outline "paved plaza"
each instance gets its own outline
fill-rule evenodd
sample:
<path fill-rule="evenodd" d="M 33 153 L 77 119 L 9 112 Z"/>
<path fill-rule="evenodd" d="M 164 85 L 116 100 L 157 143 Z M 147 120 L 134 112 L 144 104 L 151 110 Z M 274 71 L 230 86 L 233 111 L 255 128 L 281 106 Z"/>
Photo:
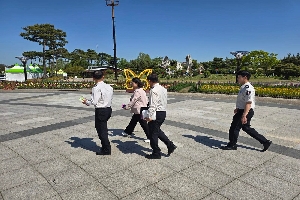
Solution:
<path fill-rule="evenodd" d="M 0 200 L 29 199 L 49 199 L 54 200 L 63 199 L 140 200 L 198 199 L 213 200 L 231 199 L 272 200 L 277 199 L 300 200 L 300 100 L 284 100 L 268 98 L 258 98 L 252 125 L 261 133 L 274 142 L 267 152 L 260 152 L 263 146 L 242 131 L 239 138 L 237 151 L 221 151 L 219 147 L 227 144 L 229 127 L 232 119 L 236 96 L 195 94 L 169 94 L 168 99 L 167 118 L 162 128 L 178 148 L 168 158 L 166 145 L 159 143 L 163 153 L 162 160 L 149 160 L 143 157 L 151 152 L 150 144 L 144 142 L 145 135 L 138 123 L 134 136 L 130 138 L 121 136 L 121 132 L 128 124 L 131 116 L 129 112 L 121 109 L 121 105 L 129 101 L 130 94 L 116 91 L 113 100 L 113 114 L 108 123 L 112 152 L 112 156 L 98 156 L 94 153 L 99 150 L 100 144 L 94 125 L 94 109 L 81 104 L 79 96 L 89 97 L 89 90 L 74 91 L 40 90 L 0 91 L 0 115 L 1 119 L 0 134 Z"/>

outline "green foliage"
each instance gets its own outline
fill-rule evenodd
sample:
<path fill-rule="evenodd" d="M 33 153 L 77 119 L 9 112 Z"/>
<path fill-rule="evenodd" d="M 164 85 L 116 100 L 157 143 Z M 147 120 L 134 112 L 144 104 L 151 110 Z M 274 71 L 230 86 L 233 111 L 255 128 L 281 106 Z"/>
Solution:
<path fill-rule="evenodd" d="M 204 77 L 206 78 L 210 77 L 211 74 L 209 70 L 205 70 L 207 71 L 204 71 Z"/>
<path fill-rule="evenodd" d="M 281 64 L 275 67 L 274 73 L 278 76 L 282 76 L 285 79 L 290 79 L 292 77 L 299 77 L 300 75 L 300 66 L 296 66 L 296 65 L 292 63 L 288 63 L 286 64 Z"/>
<path fill-rule="evenodd" d="M 262 73 L 266 75 L 270 75 L 267 73 L 269 72 L 276 67 L 275 66 L 279 64 L 281 62 L 276 58 L 277 54 L 271 53 L 266 52 L 261 50 L 254 50 L 256 51 L 252 51 L 248 54 L 242 58 L 242 66 L 246 66 L 251 73 L 254 74 L 260 74 L 260 70 L 262 70 Z"/>
<path fill-rule="evenodd" d="M 66 39 L 66 32 L 63 31 L 59 29 L 55 29 L 54 25 L 48 24 L 36 24 L 34 25 L 21 28 L 25 31 L 20 33 L 20 36 L 27 40 L 34 42 L 37 42 L 38 44 L 43 46 L 43 51 L 38 54 L 33 52 L 28 52 L 28 54 L 32 59 L 36 57 L 37 56 L 41 58 L 42 56 L 43 60 L 44 74 L 46 74 L 46 51 L 48 51 L 48 54 L 56 56 L 57 54 L 56 50 L 63 47 L 68 43 Z M 48 50 L 45 48 L 48 47 Z"/>
<path fill-rule="evenodd" d="M 174 82 L 168 89 L 168 91 L 173 92 L 178 92 L 185 88 L 190 87 L 195 85 L 195 83 L 193 82 Z"/>
<path fill-rule="evenodd" d="M 281 61 L 282 64 L 286 64 L 291 63 L 297 66 L 300 66 L 300 55 L 298 52 L 295 57 L 295 55 L 290 56 L 292 55 L 290 54 L 288 54 L 288 56 L 283 58 Z"/>

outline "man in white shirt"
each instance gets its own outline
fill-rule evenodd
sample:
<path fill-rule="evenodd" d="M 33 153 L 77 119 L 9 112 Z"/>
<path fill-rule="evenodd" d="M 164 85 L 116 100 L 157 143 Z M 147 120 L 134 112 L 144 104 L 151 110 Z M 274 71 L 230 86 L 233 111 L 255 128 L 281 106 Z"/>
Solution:
<path fill-rule="evenodd" d="M 160 128 L 164 121 L 166 117 L 167 95 L 167 90 L 158 83 L 159 82 L 158 77 L 156 74 L 150 74 L 147 78 L 151 87 L 149 97 L 149 106 L 148 113 L 149 117 L 144 119 L 149 122 L 148 123 L 150 138 L 150 145 L 153 150 L 152 154 L 148 155 L 146 155 L 146 158 L 151 159 L 160 159 L 161 157 L 161 150 L 158 145 L 158 139 L 165 143 L 168 149 L 168 155 L 169 155 L 174 152 L 174 151 L 177 147 L 171 142 L 165 134 Z"/>
<path fill-rule="evenodd" d="M 237 80 L 242 85 L 238 94 L 236 104 L 236 108 L 234 112 L 233 120 L 229 132 L 229 143 L 225 146 L 221 147 L 221 149 L 226 150 L 237 150 L 237 141 L 239 134 L 241 128 L 244 131 L 249 135 L 260 142 L 264 147 L 262 151 L 266 151 L 269 147 L 273 141 L 268 140 L 262 135 L 257 132 L 254 128 L 251 128 L 250 121 L 254 114 L 255 100 L 255 90 L 253 86 L 249 82 L 251 75 L 248 71 L 240 71 L 236 74 L 238 75 Z"/>
<path fill-rule="evenodd" d="M 95 127 L 97 131 L 99 138 L 101 142 L 102 148 L 100 152 L 96 152 L 97 155 L 111 155 L 111 146 L 108 137 L 108 133 L 107 122 L 111 116 L 112 112 L 111 105 L 112 104 L 113 88 L 109 85 L 103 82 L 104 78 L 104 75 L 102 71 L 95 71 L 93 74 L 93 81 L 94 79 L 96 85 L 92 88 L 92 93 L 91 98 L 90 100 L 84 99 L 82 103 L 87 105 L 88 106 L 93 105 L 95 108 Z"/>

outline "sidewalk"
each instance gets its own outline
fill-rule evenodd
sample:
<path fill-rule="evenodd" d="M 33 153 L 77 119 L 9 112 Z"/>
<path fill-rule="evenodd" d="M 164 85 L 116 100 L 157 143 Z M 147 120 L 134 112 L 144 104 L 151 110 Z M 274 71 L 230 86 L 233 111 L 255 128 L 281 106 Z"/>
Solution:
<path fill-rule="evenodd" d="M 164 154 L 161 160 L 147 160 L 143 156 L 151 152 L 150 144 L 144 142 L 145 136 L 140 126 L 136 127 L 135 137 L 129 138 L 122 137 L 121 133 L 130 120 L 130 113 L 121 109 L 121 105 L 127 102 L 130 95 L 120 91 L 115 93 L 113 103 L 113 115 L 108 124 L 112 149 L 112 156 L 96 156 L 95 152 L 99 150 L 100 142 L 94 127 L 94 108 L 83 106 L 78 99 L 81 95 L 89 97 L 89 90 L 72 91 L 36 90 L 15 90 L 10 92 L 0 91 L 1 120 L 0 135 L 0 200 L 27 199 L 102 199 L 125 199 L 132 200 L 177 199 L 289 199 L 300 200 L 300 140 L 299 121 L 300 115 L 299 100 L 293 100 L 258 98 L 252 125 L 274 143 L 267 152 L 260 152 L 262 145 L 241 131 L 238 151 L 222 151 L 218 147 L 227 143 L 228 132 L 235 103 L 235 96 L 195 94 L 181 94 L 169 93 L 167 119 L 162 128 L 169 137 L 178 147 L 171 156 L 167 157 L 167 149 L 162 142 L 160 146 Z"/>

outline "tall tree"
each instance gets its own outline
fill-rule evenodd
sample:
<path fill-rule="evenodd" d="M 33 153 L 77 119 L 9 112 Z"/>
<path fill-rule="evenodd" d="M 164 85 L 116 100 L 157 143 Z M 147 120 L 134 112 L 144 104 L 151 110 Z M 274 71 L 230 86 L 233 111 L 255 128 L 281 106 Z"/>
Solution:
<path fill-rule="evenodd" d="M 20 36 L 27 40 L 34 42 L 37 42 L 38 44 L 43 46 L 42 56 L 43 60 L 44 77 L 46 74 L 46 60 L 45 56 L 46 46 L 47 48 L 55 53 L 58 48 L 60 47 L 64 47 L 67 42 L 66 37 L 66 32 L 63 31 L 59 29 L 55 29 L 54 25 L 48 24 L 36 24 L 34 25 L 21 28 L 25 31 L 20 33 Z"/>
<path fill-rule="evenodd" d="M 101 66 L 108 65 L 113 65 L 113 63 L 114 61 L 112 56 L 106 53 L 101 52 L 101 53 L 98 54 L 98 59 L 97 64 Z"/>
<path fill-rule="evenodd" d="M 95 50 L 88 49 L 86 53 L 86 57 L 90 66 L 91 65 L 93 64 L 93 61 L 97 60 L 98 55 L 97 54 Z"/>
<path fill-rule="evenodd" d="M 151 65 L 152 61 L 149 55 L 141 52 L 140 54 L 139 52 L 139 55 L 136 60 L 136 68 L 137 72 L 140 72 L 144 70 L 144 69 L 148 69 L 152 67 Z"/>
<path fill-rule="evenodd" d="M 252 51 L 247 55 L 242 57 L 242 63 L 245 65 L 247 65 L 253 69 L 256 70 L 259 68 L 261 68 L 266 76 L 268 70 L 273 69 L 280 61 L 276 58 L 277 54 L 271 53 L 266 52 L 261 50 L 254 50 L 256 51 Z"/>

